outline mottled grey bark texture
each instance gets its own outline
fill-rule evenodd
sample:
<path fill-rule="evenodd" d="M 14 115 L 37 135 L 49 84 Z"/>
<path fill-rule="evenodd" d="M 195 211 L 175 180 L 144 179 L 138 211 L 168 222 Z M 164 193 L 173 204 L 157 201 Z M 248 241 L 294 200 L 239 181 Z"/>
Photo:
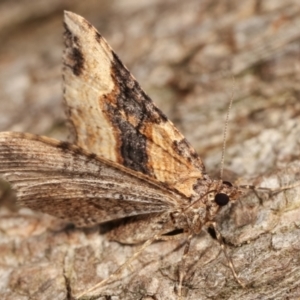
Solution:
<path fill-rule="evenodd" d="M 24 11 L 23 2 L 1 1 L 1 15 L 6 17 L 0 27 L 0 130 L 26 131 L 66 139 L 68 134 L 63 124 L 63 113 L 61 98 L 62 9 L 68 9 L 82 15 L 97 26 L 154 101 L 182 131 L 203 159 L 209 173 L 218 172 L 226 109 L 233 90 L 235 102 L 232 110 L 226 154 L 225 167 L 238 175 L 238 182 L 274 188 L 300 180 L 299 61 L 300 42 L 299 21 L 300 9 L 296 1 L 204 1 L 190 0 L 155 2 L 116 2 L 74 1 L 51 2 L 51 7 L 40 9 L 28 2 Z M 299 258 L 300 238 L 299 221 L 300 211 L 299 188 L 294 188 L 270 197 L 260 193 L 260 200 L 252 193 L 219 215 L 219 227 L 241 280 L 247 284 L 246 288 L 240 287 L 232 276 L 219 245 L 205 230 L 192 243 L 187 264 L 187 273 L 184 283 L 185 299 L 298 299 L 300 295 L 300 263 Z M 64 222 L 48 216 L 23 210 L 14 212 L 3 206 L 0 212 L 0 299 L 66 299 L 110 274 L 137 250 L 140 246 L 125 246 L 108 240 L 95 228 L 83 230 L 73 228 Z M 159 242 L 147 248 L 122 277 L 102 289 L 100 299 L 176 299 L 174 288 L 178 281 L 177 269 L 183 250 L 183 241 Z M 0 192 L 1 198 L 12 203 L 4 187 Z"/>

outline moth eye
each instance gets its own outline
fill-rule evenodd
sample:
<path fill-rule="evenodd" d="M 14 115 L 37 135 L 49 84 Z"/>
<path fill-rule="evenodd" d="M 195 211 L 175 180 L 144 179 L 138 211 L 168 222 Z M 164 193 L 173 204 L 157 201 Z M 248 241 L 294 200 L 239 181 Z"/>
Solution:
<path fill-rule="evenodd" d="M 227 205 L 229 201 L 229 197 L 228 195 L 223 193 L 218 193 L 220 194 L 216 194 L 215 197 L 215 201 L 219 206 L 223 206 Z"/>
<path fill-rule="evenodd" d="M 223 184 L 228 185 L 226 186 L 232 187 L 233 186 L 231 182 L 227 181 L 223 181 Z"/>

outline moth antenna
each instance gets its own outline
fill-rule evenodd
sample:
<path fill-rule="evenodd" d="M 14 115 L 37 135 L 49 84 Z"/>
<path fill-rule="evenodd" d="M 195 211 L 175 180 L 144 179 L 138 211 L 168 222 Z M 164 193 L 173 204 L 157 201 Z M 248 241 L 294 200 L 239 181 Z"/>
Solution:
<path fill-rule="evenodd" d="M 222 180 L 223 176 L 224 165 L 225 155 L 226 146 L 227 138 L 228 125 L 229 121 L 230 112 L 231 110 L 234 97 L 235 83 L 234 77 L 232 77 L 233 85 L 231 91 L 231 93 L 229 105 L 227 110 L 225 122 L 224 126 L 223 137 L 222 152 L 220 166 L 220 180 Z"/>

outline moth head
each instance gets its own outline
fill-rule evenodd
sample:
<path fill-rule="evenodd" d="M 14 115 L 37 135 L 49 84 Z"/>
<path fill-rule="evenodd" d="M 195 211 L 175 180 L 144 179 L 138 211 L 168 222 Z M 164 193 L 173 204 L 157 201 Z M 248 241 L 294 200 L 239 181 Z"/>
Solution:
<path fill-rule="evenodd" d="M 216 184 L 212 190 L 208 192 L 206 206 L 207 204 L 207 213 L 206 218 L 209 220 L 213 220 L 213 219 L 221 207 L 228 205 L 229 203 L 234 201 L 238 199 L 241 194 L 240 190 L 236 187 L 233 186 L 230 182 L 224 181 L 220 184 L 219 180 Z"/>
<path fill-rule="evenodd" d="M 221 207 L 226 205 L 230 202 L 230 198 L 232 193 L 232 189 L 234 189 L 233 185 L 229 182 L 227 181 L 223 181 L 220 189 L 214 196 L 214 200 L 217 205 Z"/>

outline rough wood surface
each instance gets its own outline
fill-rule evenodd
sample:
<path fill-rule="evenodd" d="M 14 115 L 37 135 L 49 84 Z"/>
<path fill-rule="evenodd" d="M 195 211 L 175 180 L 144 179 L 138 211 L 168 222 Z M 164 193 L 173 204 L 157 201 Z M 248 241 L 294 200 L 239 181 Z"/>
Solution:
<path fill-rule="evenodd" d="M 296 1 L 237 1 L 128 1 L 124 2 L 96 1 L 72 1 L 54 1 L 39 9 L 28 1 L 7 1 L 0 2 L 1 8 L 0 41 L 0 130 L 12 130 L 32 132 L 67 140 L 61 99 L 62 9 L 68 9 L 84 16 L 99 29 L 155 102 L 176 124 L 201 155 L 209 173 L 217 172 L 219 167 L 224 121 L 229 99 L 233 89 L 235 102 L 232 108 L 225 167 L 238 175 L 238 182 L 270 187 L 278 187 L 300 180 L 300 121 L 299 80 L 300 8 Z M 221 213 L 219 220 L 220 228 L 240 278 L 248 285 L 244 290 L 233 278 L 218 243 L 205 231 L 193 241 L 188 260 L 184 291 L 187 299 L 300 299 L 300 262 L 299 258 L 300 238 L 300 188 L 295 188 L 270 197 L 261 193 L 261 201 L 251 193 L 234 206 Z M 139 246 L 125 246 L 107 240 L 103 234 L 99 234 L 99 227 L 82 230 L 51 217 L 26 210 L 14 211 L 10 209 L 12 201 L 5 184 L 1 183 L 0 197 L 6 204 L 0 210 L 0 299 L 70 299 L 79 291 L 106 277 L 137 250 Z M 120 279 L 102 288 L 99 299 L 176 299 L 174 288 L 177 282 L 177 269 L 183 250 L 183 241 L 156 243 L 147 248 Z"/>

